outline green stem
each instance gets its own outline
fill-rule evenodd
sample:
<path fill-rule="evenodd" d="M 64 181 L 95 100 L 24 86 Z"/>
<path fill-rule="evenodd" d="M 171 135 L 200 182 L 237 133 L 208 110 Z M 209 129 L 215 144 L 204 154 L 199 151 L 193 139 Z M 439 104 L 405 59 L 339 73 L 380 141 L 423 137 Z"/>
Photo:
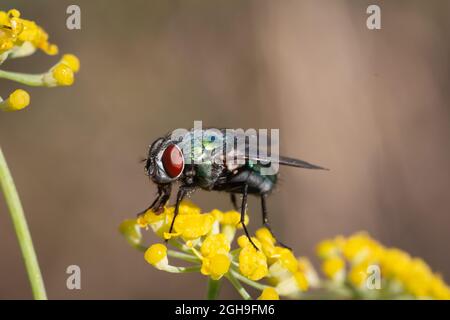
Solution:
<path fill-rule="evenodd" d="M 33 86 L 44 86 L 46 85 L 44 79 L 44 74 L 29 74 L 0 70 L 0 78 L 6 79 L 18 82 L 26 85 Z"/>
<path fill-rule="evenodd" d="M 221 285 L 221 280 L 214 280 L 210 278 L 208 278 L 208 284 L 207 299 L 210 300 L 216 300 L 220 291 Z"/>
<path fill-rule="evenodd" d="M 246 300 L 250 300 L 252 299 L 248 292 L 245 289 L 240 283 L 234 276 L 232 273 L 228 273 L 226 276 L 227 278 L 235 288 L 245 301 Z"/>
<path fill-rule="evenodd" d="M 31 286 L 34 298 L 37 300 L 46 300 L 47 298 L 43 280 L 29 230 L 23 210 L 15 185 L 9 170 L 1 148 L 0 149 L 0 184 L 4 194 L 6 201 L 13 223 L 21 250 Z"/>
<path fill-rule="evenodd" d="M 196 257 L 190 254 L 185 253 L 172 250 L 168 250 L 167 253 L 168 256 L 176 258 L 189 262 L 198 263 L 200 260 Z"/>
<path fill-rule="evenodd" d="M 172 266 L 167 266 L 164 270 L 164 271 L 172 273 L 188 273 L 199 272 L 201 268 L 201 266 L 182 267 Z"/>
<path fill-rule="evenodd" d="M 247 284 L 248 285 L 253 287 L 259 290 L 263 290 L 269 286 L 262 284 L 261 284 L 252 280 L 247 278 L 239 273 L 233 270 L 231 270 L 231 272 L 235 278 Z"/>
<path fill-rule="evenodd" d="M 171 257 L 183 260 L 189 262 L 198 263 L 200 260 L 195 256 L 194 255 L 169 249 L 167 252 L 167 255 Z M 133 247 L 142 252 L 144 252 L 149 248 L 141 244 L 136 244 L 138 245 L 133 245 Z"/>

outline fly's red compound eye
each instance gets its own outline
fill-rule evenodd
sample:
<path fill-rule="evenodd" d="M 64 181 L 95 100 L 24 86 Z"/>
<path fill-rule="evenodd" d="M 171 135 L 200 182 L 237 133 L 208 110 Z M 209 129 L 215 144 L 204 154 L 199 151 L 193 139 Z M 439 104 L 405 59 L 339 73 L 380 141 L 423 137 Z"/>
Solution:
<path fill-rule="evenodd" d="M 173 144 L 172 144 L 167 147 L 163 153 L 162 158 L 162 162 L 165 170 L 167 174 L 170 178 L 175 178 L 179 176 L 182 172 L 184 167 L 184 160 L 183 155 L 179 147 Z"/>

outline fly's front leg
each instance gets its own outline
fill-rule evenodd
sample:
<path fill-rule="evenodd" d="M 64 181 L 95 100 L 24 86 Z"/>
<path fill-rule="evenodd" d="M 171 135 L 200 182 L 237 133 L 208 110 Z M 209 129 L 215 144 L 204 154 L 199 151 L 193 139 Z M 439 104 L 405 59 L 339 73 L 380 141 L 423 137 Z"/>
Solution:
<path fill-rule="evenodd" d="M 177 195 L 174 213 L 174 215 L 170 226 L 169 233 L 173 233 L 172 232 L 174 226 L 175 220 L 179 212 L 179 207 L 181 202 L 186 195 L 188 191 L 192 189 L 193 188 L 189 187 L 182 185 L 179 189 Z M 166 241 L 167 243 L 167 238 Z"/>
<path fill-rule="evenodd" d="M 171 192 L 171 184 L 166 184 L 164 185 L 160 185 L 159 187 L 161 191 L 162 194 L 158 201 L 155 201 L 155 202 L 151 209 L 156 213 L 162 213 L 164 207 L 170 198 Z"/>
<path fill-rule="evenodd" d="M 137 216 L 139 216 L 143 214 L 149 210 L 153 210 L 156 214 L 161 212 L 164 205 L 166 204 L 170 197 L 171 189 L 171 185 L 169 184 L 167 185 L 159 185 L 158 187 L 158 191 L 157 196 L 150 206 L 148 207 L 144 210 L 138 213 Z"/>

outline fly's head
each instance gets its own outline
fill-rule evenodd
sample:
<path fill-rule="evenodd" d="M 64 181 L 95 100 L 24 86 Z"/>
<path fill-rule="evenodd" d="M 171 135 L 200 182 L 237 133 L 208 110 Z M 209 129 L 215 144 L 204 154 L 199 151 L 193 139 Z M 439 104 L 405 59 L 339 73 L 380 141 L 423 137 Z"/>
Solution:
<path fill-rule="evenodd" d="M 182 176 L 185 165 L 183 154 L 181 149 L 175 142 L 168 138 L 159 138 L 151 144 L 146 162 L 145 169 L 148 176 L 157 184 L 165 184 L 173 182 L 177 180 Z"/>

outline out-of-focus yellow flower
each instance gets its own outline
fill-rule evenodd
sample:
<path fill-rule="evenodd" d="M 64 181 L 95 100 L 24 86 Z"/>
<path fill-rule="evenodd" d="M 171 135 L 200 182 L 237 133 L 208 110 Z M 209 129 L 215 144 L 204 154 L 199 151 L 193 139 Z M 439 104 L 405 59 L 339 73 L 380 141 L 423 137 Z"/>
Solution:
<path fill-rule="evenodd" d="M 298 270 L 304 274 L 307 280 L 308 286 L 309 287 L 316 288 L 314 287 L 319 287 L 320 283 L 319 275 L 318 274 L 310 261 L 307 257 L 300 257 L 297 259 L 298 263 Z"/>
<path fill-rule="evenodd" d="M 16 111 L 21 110 L 28 106 L 30 102 L 30 97 L 29 95 L 26 91 L 21 89 L 17 89 L 4 101 L 0 101 L 0 109 L 3 111 Z"/>
<path fill-rule="evenodd" d="M 285 296 L 295 297 L 299 295 L 299 293 L 307 290 L 309 286 L 307 278 L 303 272 L 299 271 L 292 274 L 288 277 L 283 279 L 276 285 L 276 289 L 279 294 Z"/>
<path fill-rule="evenodd" d="M 147 249 L 145 253 L 144 257 L 147 262 L 152 265 L 158 269 L 163 270 L 168 266 L 167 249 L 163 244 L 154 244 Z"/>
<path fill-rule="evenodd" d="M 441 300 L 450 300 L 450 289 L 438 274 L 436 276 L 432 278 L 430 285 L 430 294 L 433 298 Z"/>
<path fill-rule="evenodd" d="M 362 261 L 371 256 L 375 258 L 374 254 L 379 252 L 376 249 L 380 246 L 365 233 L 357 233 L 346 240 L 343 246 L 342 252 L 345 258 L 349 261 L 353 263 L 357 263 Z"/>
<path fill-rule="evenodd" d="M 341 236 L 339 236 L 334 239 L 327 239 L 322 241 L 317 245 L 316 250 L 317 255 L 321 258 L 327 258 L 331 256 L 339 255 L 340 254 L 345 242 L 344 238 Z"/>
<path fill-rule="evenodd" d="M 264 289 L 261 294 L 258 298 L 258 300 L 279 300 L 279 296 L 277 292 L 274 288 L 270 287 L 268 287 Z"/>
<path fill-rule="evenodd" d="M 295 280 L 299 289 L 302 291 L 306 291 L 308 288 L 309 284 L 305 274 L 302 272 L 296 272 L 294 275 Z"/>
<path fill-rule="evenodd" d="M 286 248 L 276 246 L 274 251 L 276 252 L 269 258 L 269 274 L 271 278 L 271 282 L 275 284 L 291 277 L 298 269 L 298 261 L 290 250 Z"/>
<path fill-rule="evenodd" d="M 229 256 L 225 254 L 216 254 L 211 256 L 203 258 L 202 263 L 201 273 L 205 275 L 209 275 L 213 280 L 219 280 L 224 274 L 228 272 L 231 262 Z"/>
<path fill-rule="evenodd" d="M 407 269 L 410 263 L 411 257 L 407 253 L 402 251 L 398 249 L 393 248 L 385 250 L 384 254 L 381 258 L 380 261 L 383 274 L 387 277 L 400 277 L 402 273 Z"/>
<path fill-rule="evenodd" d="M 277 291 L 281 295 L 291 297 L 293 298 L 298 297 L 301 292 L 308 290 L 309 286 L 309 280 L 306 272 L 308 271 L 314 284 L 317 285 L 314 281 L 318 279 L 314 279 L 315 271 L 307 270 L 307 268 L 312 268 L 311 264 L 303 259 L 301 265 L 290 249 L 277 246 L 275 246 L 274 254 L 270 258 L 269 277 L 269 282 L 275 286 Z"/>
<path fill-rule="evenodd" d="M 322 266 L 322 270 L 325 275 L 329 278 L 338 281 L 343 281 L 345 276 L 345 262 L 342 258 L 338 257 L 330 257 L 323 262 Z"/>
<path fill-rule="evenodd" d="M 275 254 L 277 261 L 281 264 L 283 268 L 287 269 L 289 272 L 294 273 L 297 271 L 298 267 L 298 262 L 296 258 L 293 254 L 292 251 L 286 248 L 279 247 L 275 247 Z"/>
<path fill-rule="evenodd" d="M 267 276 L 268 272 L 267 259 L 263 252 L 260 250 L 255 249 L 246 236 L 242 236 L 238 238 L 238 245 L 242 248 L 239 254 L 239 269 L 243 275 L 252 280 L 256 281 L 261 279 Z M 259 249 L 261 245 L 256 238 L 252 238 L 252 240 Z"/>
<path fill-rule="evenodd" d="M 138 245 L 140 244 L 142 240 L 142 236 L 140 228 L 135 219 L 128 219 L 124 221 L 123 221 L 119 227 L 119 230 L 122 235 L 128 240 L 131 245 Z"/>
<path fill-rule="evenodd" d="M 367 291 L 365 285 L 368 278 L 368 271 L 370 266 L 375 265 L 379 267 L 381 272 L 382 283 L 388 288 L 384 290 L 393 290 L 388 294 L 395 295 L 404 295 L 422 299 L 441 299 L 450 298 L 450 289 L 442 280 L 438 275 L 434 274 L 428 265 L 421 259 L 413 258 L 404 251 L 394 248 L 386 248 L 365 233 L 358 233 L 351 236 L 346 239 L 341 237 L 338 244 L 334 240 L 321 243 L 318 247 L 318 255 L 325 259 L 322 266 L 325 274 L 330 278 L 337 279 L 341 281 L 345 279 L 345 261 L 347 261 L 350 269 L 347 275 L 348 283 L 352 285 L 355 289 L 360 290 L 360 294 Z M 372 290 L 372 294 L 377 292 Z"/>
<path fill-rule="evenodd" d="M 351 268 L 348 274 L 348 281 L 356 287 L 359 288 L 363 287 L 367 278 L 367 272 L 368 264 L 366 263 L 359 263 L 361 264 L 353 265 Z"/>

